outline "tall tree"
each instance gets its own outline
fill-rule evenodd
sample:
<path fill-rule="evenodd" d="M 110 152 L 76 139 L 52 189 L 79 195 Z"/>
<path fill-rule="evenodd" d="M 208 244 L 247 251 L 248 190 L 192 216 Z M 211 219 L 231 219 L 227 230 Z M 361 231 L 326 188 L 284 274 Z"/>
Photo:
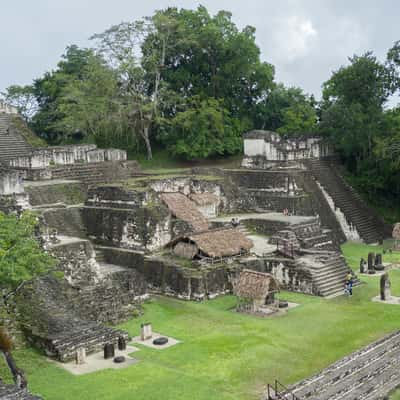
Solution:
<path fill-rule="evenodd" d="M 24 372 L 18 368 L 12 355 L 12 341 L 8 334 L 6 333 L 5 329 L 0 326 L 0 350 L 3 355 L 7 365 L 13 377 L 15 384 L 21 389 L 25 389 L 27 386 L 27 381 Z"/>
<path fill-rule="evenodd" d="M 40 275 L 48 273 L 55 264 L 55 260 L 47 253 L 41 249 L 39 241 L 35 235 L 38 223 L 36 215 L 27 211 L 20 216 L 8 215 L 0 212 L 0 291 L 6 299 L 26 282 Z"/>
<path fill-rule="evenodd" d="M 17 108 L 20 114 L 22 115 L 26 122 L 30 122 L 38 110 L 38 104 L 35 95 L 34 90 L 32 85 L 18 86 L 20 85 L 12 85 L 7 88 L 6 92 L 2 93 L 3 96 L 6 102 L 7 103 Z"/>
<path fill-rule="evenodd" d="M 248 26 L 241 30 L 233 23 L 230 12 L 220 11 L 215 16 L 211 16 L 205 7 L 200 6 L 195 10 L 170 8 L 157 13 L 175 21 L 176 27 L 172 32 L 171 41 L 173 45 L 167 48 L 163 73 L 163 79 L 168 85 L 169 89 L 179 94 L 185 98 L 199 96 L 203 99 L 213 98 L 223 102 L 225 108 L 229 110 L 233 116 L 252 119 L 253 106 L 268 94 L 273 85 L 274 69 L 270 64 L 260 61 L 260 51 L 255 42 L 255 29 Z M 157 38 L 157 34 L 147 36 L 144 43 L 143 50 L 144 55 L 148 54 Z"/>
<path fill-rule="evenodd" d="M 110 28 L 103 33 L 94 35 L 90 38 L 97 41 L 97 51 L 105 57 L 118 72 L 130 109 L 132 127 L 138 130 L 145 143 L 148 159 L 152 159 L 151 130 L 159 110 L 160 95 L 162 79 L 162 72 L 164 68 L 166 54 L 171 44 L 172 33 L 176 26 L 175 21 L 160 13 L 156 13 L 153 17 L 147 18 L 133 22 L 125 22 Z M 152 42 L 146 46 L 146 53 L 142 53 L 144 42 L 149 35 L 153 38 Z M 146 66 L 147 75 L 145 75 L 142 65 Z"/>
<path fill-rule="evenodd" d="M 341 68 L 333 74 L 331 78 L 323 84 L 323 98 L 321 120 L 321 131 L 327 134 L 338 144 L 338 148 L 344 152 L 350 162 L 352 158 L 358 163 L 372 155 L 373 145 L 373 138 L 382 131 L 383 123 L 383 107 L 392 92 L 390 74 L 384 64 L 380 63 L 372 53 L 367 53 L 361 56 L 354 56 L 349 59 L 350 65 Z"/>
<path fill-rule="evenodd" d="M 32 119 L 31 125 L 37 134 L 51 143 L 56 144 L 62 142 L 65 138 L 65 132 L 59 129 L 59 120 L 65 117 L 58 107 L 59 98 L 64 87 L 73 79 L 82 79 L 82 74 L 89 61 L 93 54 L 93 51 L 89 49 L 82 49 L 75 45 L 70 45 L 67 49 L 60 62 L 59 62 L 55 71 L 45 73 L 43 77 L 35 80 L 33 84 L 33 90 L 39 109 Z"/>
<path fill-rule="evenodd" d="M 237 118 L 233 118 L 228 110 L 224 107 L 223 102 L 214 99 L 202 100 L 198 97 L 190 98 L 190 103 L 186 106 L 184 111 L 178 113 L 172 118 L 165 120 L 161 127 L 167 131 L 165 142 L 169 151 L 176 156 L 188 160 L 208 158 L 234 154 L 241 150 L 242 146 L 242 133 L 245 128 Z"/>

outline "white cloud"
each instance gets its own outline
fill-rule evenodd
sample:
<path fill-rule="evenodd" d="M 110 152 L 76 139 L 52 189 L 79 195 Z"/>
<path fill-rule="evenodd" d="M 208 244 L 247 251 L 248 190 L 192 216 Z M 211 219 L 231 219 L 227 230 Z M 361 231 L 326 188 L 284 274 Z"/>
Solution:
<path fill-rule="evenodd" d="M 276 21 L 276 27 L 275 44 L 279 49 L 278 53 L 280 59 L 284 62 L 288 62 L 290 63 L 299 58 L 306 56 L 311 50 L 318 37 L 318 33 L 310 20 L 299 16 L 291 16 L 287 18 L 281 18 Z"/>

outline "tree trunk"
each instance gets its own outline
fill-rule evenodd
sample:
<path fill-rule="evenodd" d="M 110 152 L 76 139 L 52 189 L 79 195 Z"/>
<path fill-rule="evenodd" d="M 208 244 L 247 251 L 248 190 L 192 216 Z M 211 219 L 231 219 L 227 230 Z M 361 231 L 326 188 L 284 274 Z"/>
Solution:
<path fill-rule="evenodd" d="M 17 368 L 16 364 L 10 352 L 8 351 L 3 351 L 3 354 L 6 362 L 11 373 L 12 373 L 15 384 L 21 389 L 23 389 L 27 387 L 27 381 L 24 375 L 23 371 Z"/>
<path fill-rule="evenodd" d="M 149 136 L 149 127 L 147 126 L 143 128 L 143 135 L 142 135 L 145 142 L 147 153 L 147 158 L 148 160 L 152 160 L 152 150 L 150 141 Z"/>

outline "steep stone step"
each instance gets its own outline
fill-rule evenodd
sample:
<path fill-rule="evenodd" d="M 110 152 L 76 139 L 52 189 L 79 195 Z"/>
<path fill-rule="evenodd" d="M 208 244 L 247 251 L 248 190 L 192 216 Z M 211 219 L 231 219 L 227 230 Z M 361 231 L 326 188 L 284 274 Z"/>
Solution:
<path fill-rule="evenodd" d="M 282 399 L 290 400 L 293 393 L 298 399 L 317 400 L 354 400 L 358 399 L 369 400 L 380 400 L 394 388 L 400 384 L 400 332 L 395 332 L 344 358 L 327 368 L 320 373 L 297 384 L 290 387 L 288 392 L 280 394 Z"/>
<path fill-rule="evenodd" d="M 332 198 L 336 207 L 340 209 L 345 215 L 348 222 L 355 226 L 364 241 L 368 243 L 373 243 L 378 241 L 388 235 L 390 228 L 386 226 L 380 217 L 364 202 L 359 194 L 345 182 L 339 171 L 337 166 L 326 160 L 320 160 L 316 161 L 311 161 L 306 163 L 316 178 Z"/>
<path fill-rule="evenodd" d="M 8 161 L 19 156 L 25 156 L 29 154 L 32 150 L 32 146 L 28 144 L 24 138 L 21 134 L 16 128 L 14 122 L 16 118 L 20 118 L 18 116 L 6 114 L 0 114 L 0 163 L 7 164 Z"/>

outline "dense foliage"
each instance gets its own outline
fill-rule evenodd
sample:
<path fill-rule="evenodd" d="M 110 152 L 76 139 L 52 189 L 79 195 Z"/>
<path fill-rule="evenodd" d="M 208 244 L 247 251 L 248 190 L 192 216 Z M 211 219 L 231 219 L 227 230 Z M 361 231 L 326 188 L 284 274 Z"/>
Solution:
<path fill-rule="evenodd" d="M 375 56 L 369 52 L 361 56 L 355 56 L 349 59 L 350 64 L 333 73 L 330 79 L 323 85 L 323 99 L 321 103 L 321 119 L 319 125 L 319 132 L 328 136 L 342 156 L 352 176 L 353 182 L 361 188 L 369 197 L 371 201 L 394 200 L 400 195 L 400 180 L 398 156 L 400 148 L 399 114 L 400 108 L 387 109 L 386 106 L 392 95 L 396 95 L 400 87 L 398 77 L 398 43 L 389 51 L 387 60 L 383 63 L 377 60 Z"/>
<path fill-rule="evenodd" d="M 394 199 L 400 195 L 400 108 L 388 108 L 399 89 L 400 42 L 396 42 L 388 52 L 386 60 L 380 61 L 370 52 L 349 58 L 349 63 L 333 72 L 331 78 L 323 84 L 323 97 L 320 103 L 297 87 L 287 87 L 274 81 L 274 66 L 260 59 L 260 51 L 255 41 L 255 29 L 249 25 L 240 30 L 234 23 L 229 12 L 223 10 L 211 16 L 205 7 L 200 6 L 196 10 L 169 8 L 155 12 L 152 16 L 135 21 L 121 23 L 92 36 L 93 48 L 84 49 L 73 45 L 68 47 L 54 71 L 48 72 L 28 86 L 11 86 L 5 94 L 6 100 L 17 106 L 36 133 L 52 144 L 78 141 L 95 142 L 99 145 L 124 148 L 137 155 L 145 152 L 151 160 L 154 146 L 165 148 L 172 157 L 189 160 L 241 153 L 241 134 L 248 129 L 264 129 L 276 131 L 283 135 L 324 135 L 330 139 L 342 157 L 355 183 L 377 203 L 381 198 Z"/>
<path fill-rule="evenodd" d="M 21 216 L 11 215 L 0 213 L 0 291 L 6 294 L 13 291 L 21 284 L 34 278 L 35 277 L 49 272 L 54 264 L 54 259 L 47 253 L 42 250 L 35 235 L 35 231 L 37 224 L 37 217 L 33 214 L 29 212 L 24 212 Z"/>
<path fill-rule="evenodd" d="M 151 159 L 153 145 L 167 147 L 177 158 L 192 159 L 234 154 L 242 151 L 241 135 L 244 130 L 253 128 L 278 129 L 283 133 L 293 134 L 297 132 L 308 134 L 315 129 L 316 116 L 313 101 L 298 88 L 287 88 L 274 82 L 274 67 L 260 60 L 260 51 L 255 42 L 255 28 L 248 26 L 239 30 L 232 20 L 229 12 L 221 11 L 212 17 L 204 6 L 194 10 L 171 8 L 156 12 L 153 16 L 132 22 L 124 22 L 92 36 L 93 48 L 83 49 L 73 45 L 68 47 L 54 71 L 49 72 L 29 86 L 11 86 L 5 95 L 6 100 L 18 107 L 37 134 L 53 144 L 81 141 L 93 141 L 102 146 L 122 147 L 136 153 L 145 151 Z"/>

